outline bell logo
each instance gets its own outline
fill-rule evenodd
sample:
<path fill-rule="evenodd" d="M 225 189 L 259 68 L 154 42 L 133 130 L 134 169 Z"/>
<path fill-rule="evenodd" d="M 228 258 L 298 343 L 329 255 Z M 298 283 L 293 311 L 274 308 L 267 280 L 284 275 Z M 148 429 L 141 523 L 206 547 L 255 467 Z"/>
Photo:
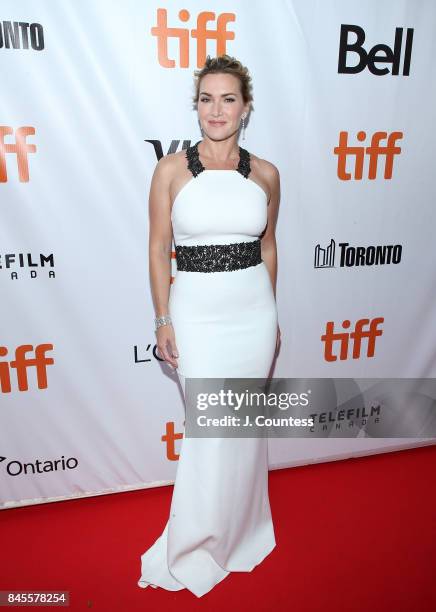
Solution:
<path fill-rule="evenodd" d="M 391 75 L 399 75 L 403 37 L 403 28 L 398 26 L 395 30 L 395 37 L 393 51 L 387 44 L 377 44 L 367 52 L 363 47 L 365 40 L 365 31 L 359 25 L 341 24 L 338 64 L 338 73 L 352 74 L 361 72 L 367 67 L 370 72 L 376 76 L 382 76 L 389 74 L 389 70 L 386 66 L 381 68 L 375 64 L 392 64 Z M 406 34 L 403 63 L 403 70 L 402 75 L 409 76 L 412 50 L 413 32 L 413 28 L 407 28 Z M 347 66 L 347 55 L 352 52 L 358 56 L 358 61 L 357 65 L 351 66 Z M 354 42 L 350 43 L 348 39 L 349 31 L 357 36 Z"/>
<path fill-rule="evenodd" d="M 326 325 L 326 332 L 321 337 L 322 342 L 324 342 L 324 356 L 325 360 L 330 362 L 338 360 L 338 356 L 333 351 L 333 345 L 339 343 L 339 360 L 347 360 L 349 357 L 349 345 L 351 339 L 353 344 L 352 359 L 359 359 L 361 355 L 362 339 L 367 339 L 367 351 L 366 356 L 369 358 L 374 357 L 376 338 L 382 335 L 382 330 L 378 329 L 379 324 L 384 322 L 384 317 L 377 317 L 371 320 L 369 319 L 361 319 L 356 322 L 354 331 L 350 332 L 335 332 L 334 327 L 334 321 L 329 321 Z M 344 320 L 342 323 L 342 329 L 349 329 L 351 324 L 350 320 Z"/>
<path fill-rule="evenodd" d="M 151 34 L 157 38 L 158 58 L 159 64 L 167 69 L 176 67 L 176 60 L 168 58 L 168 38 L 178 38 L 179 62 L 179 68 L 189 68 L 190 62 L 190 56 L 189 49 L 190 37 L 196 39 L 197 57 L 197 68 L 202 67 L 206 60 L 207 40 L 216 40 L 216 56 L 226 54 L 226 41 L 235 39 L 235 33 L 227 30 L 227 23 L 235 21 L 235 13 L 220 13 L 217 18 L 215 12 L 209 11 L 203 11 L 198 14 L 196 30 L 182 27 L 167 27 L 167 10 L 160 7 L 157 11 L 157 25 L 151 28 Z M 189 10 L 183 9 L 178 12 L 179 21 L 186 23 L 190 18 Z M 216 29 L 207 29 L 207 23 L 216 21 Z"/>
<path fill-rule="evenodd" d="M 12 389 L 11 380 L 11 370 L 15 369 L 19 392 L 29 390 L 28 381 L 28 370 L 31 366 L 36 368 L 36 373 L 38 389 L 45 389 L 48 387 L 47 380 L 47 365 L 53 365 L 55 360 L 46 356 L 46 352 L 53 350 L 53 344 L 39 344 L 35 348 L 31 344 L 18 346 L 15 351 L 15 359 L 9 362 L 5 361 L 0 361 L 0 392 L 5 393 L 10 393 Z M 5 346 L 0 346 L 0 358 L 4 357 L 8 354 L 8 350 Z M 35 357 L 26 357 L 27 353 L 34 352 Z"/>
<path fill-rule="evenodd" d="M 340 180 L 349 180 L 353 178 L 356 180 L 362 180 L 364 164 L 364 156 L 367 155 L 369 159 L 368 179 L 373 180 L 377 177 L 378 161 L 380 156 L 385 156 L 384 179 L 392 179 L 393 164 L 394 156 L 401 152 L 401 148 L 395 145 L 396 141 L 402 138 L 403 132 L 393 132 L 389 134 L 386 132 L 376 132 L 372 135 L 370 146 L 348 146 L 348 132 L 342 131 L 339 136 L 339 145 L 332 149 L 338 158 L 337 169 L 337 175 Z M 354 156 L 354 168 L 352 173 L 346 172 L 346 164 L 347 160 L 350 156 Z M 365 131 L 359 131 L 356 139 L 363 143 L 367 136 Z M 381 146 L 380 141 L 387 139 L 387 146 Z"/>
<path fill-rule="evenodd" d="M 19 179 L 20 182 L 29 182 L 29 176 L 28 153 L 36 153 L 36 145 L 27 143 L 25 138 L 29 135 L 35 135 L 35 128 L 28 126 L 17 128 L 15 132 L 15 143 L 4 143 L 5 136 L 13 134 L 13 128 L 8 126 L 0 126 L 0 182 L 7 182 L 6 153 L 12 153 L 16 155 Z"/>

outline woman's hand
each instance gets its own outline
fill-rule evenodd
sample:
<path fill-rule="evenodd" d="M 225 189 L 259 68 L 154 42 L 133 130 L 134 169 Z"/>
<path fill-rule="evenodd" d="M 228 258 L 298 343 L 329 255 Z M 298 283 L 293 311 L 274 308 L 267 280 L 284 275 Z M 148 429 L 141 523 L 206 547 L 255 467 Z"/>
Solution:
<path fill-rule="evenodd" d="M 175 368 L 179 367 L 176 360 L 178 356 L 178 351 L 176 346 L 174 330 L 172 324 L 161 325 L 156 331 L 157 345 L 159 352 L 165 361 Z"/>
<path fill-rule="evenodd" d="M 276 350 L 275 348 L 276 353 L 278 352 L 281 342 L 281 333 L 279 325 L 277 325 L 277 329 L 276 344 Z"/>

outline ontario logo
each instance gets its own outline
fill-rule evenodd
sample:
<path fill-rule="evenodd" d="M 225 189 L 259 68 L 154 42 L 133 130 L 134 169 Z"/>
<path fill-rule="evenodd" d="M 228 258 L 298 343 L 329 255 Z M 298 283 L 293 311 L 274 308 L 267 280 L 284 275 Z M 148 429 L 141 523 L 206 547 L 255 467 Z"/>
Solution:
<path fill-rule="evenodd" d="M 17 459 L 9 460 L 5 456 L 0 456 L 0 463 L 7 461 L 5 465 L 6 472 L 9 476 L 13 476 L 43 474 L 49 472 L 71 470 L 77 468 L 79 462 L 77 458 L 73 457 L 66 458 L 63 454 L 60 459 L 44 459 L 46 460 L 37 459 L 31 462 L 23 462 Z"/>

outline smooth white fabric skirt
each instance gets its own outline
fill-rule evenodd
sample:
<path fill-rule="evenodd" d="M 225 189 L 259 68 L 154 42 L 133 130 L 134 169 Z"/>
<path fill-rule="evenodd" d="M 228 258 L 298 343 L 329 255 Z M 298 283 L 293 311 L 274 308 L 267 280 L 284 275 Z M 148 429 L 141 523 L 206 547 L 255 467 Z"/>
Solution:
<path fill-rule="evenodd" d="M 268 438 L 189 438 L 183 437 L 180 452 L 169 518 L 161 535 L 141 557 L 142 573 L 138 585 L 145 588 L 149 584 L 173 591 L 186 588 L 200 598 L 232 571 L 250 571 L 264 559 L 276 545 L 268 494 Z M 185 378 L 267 378 L 275 352 L 277 325 L 277 310 L 268 270 L 263 262 L 255 266 L 230 272 L 207 273 L 178 271 L 170 291 L 169 310 L 173 323 L 178 351 L 178 376 L 185 394 Z"/>

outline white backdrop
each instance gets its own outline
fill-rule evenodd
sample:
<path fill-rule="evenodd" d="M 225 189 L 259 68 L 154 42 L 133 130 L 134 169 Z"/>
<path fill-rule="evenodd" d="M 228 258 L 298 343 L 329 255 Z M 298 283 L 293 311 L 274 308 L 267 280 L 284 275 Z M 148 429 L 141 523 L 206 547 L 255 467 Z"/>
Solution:
<path fill-rule="evenodd" d="M 1 507 L 6 507 L 159 485 L 174 481 L 184 415 L 181 391 L 176 376 L 157 358 L 148 272 L 148 191 L 157 157 L 201 139 L 196 113 L 191 108 L 194 70 L 202 65 L 205 53 L 234 55 L 250 68 L 254 87 L 254 105 L 241 146 L 274 163 L 280 170 L 282 193 L 277 235 L 279 266 L 277 296 L 283 343 L 273 372 L 276 377 L 435 377 L 436 271 L 434 264 L 435 190 L 433 159 L 436 118 L 435 92 L 436 6 L 431 0 L 378 2 L 295 0 L 182 2 L 75 0 L 3 0 L 1 7 L 0 64 L 4 82 L 0 102 L 0 463 Z M 270 468 L 296 465 L 434 443 L 435 439 L 338 439 L 270 439 Z M 350 320 L 350 333 L 358 320 L 383 318 L 372 358 L 363 340 L 361 354 L 352 359 L 352 344 L 344 358 L 329 362 L 322 338 L 329 321 L 341 333 L 343 320 Z M 341 244 L 358 247 L 401 245 L 401 261 L 382 265 L 340 266 Z M 336 247 L 333 267 L 314 267 L 316 245 L 325 250 L 333 238 Z M 391 176 L 385 173 L 386 149 L 377 151 L 397 131 Z M 370 60 L 357 72 L 339 71 L 339 63 L 355 67 L 364 54 L 351 50 L 356 39 Z M 349 147 L 363 147 L 338 156 L 341 134 Z M 157 32 L 158 12 L 171 30 Z M 337 340 L 332 351 L 338 356 L 340 347 Z M 376 175 L 370 179 L 370 158 Z"/>

